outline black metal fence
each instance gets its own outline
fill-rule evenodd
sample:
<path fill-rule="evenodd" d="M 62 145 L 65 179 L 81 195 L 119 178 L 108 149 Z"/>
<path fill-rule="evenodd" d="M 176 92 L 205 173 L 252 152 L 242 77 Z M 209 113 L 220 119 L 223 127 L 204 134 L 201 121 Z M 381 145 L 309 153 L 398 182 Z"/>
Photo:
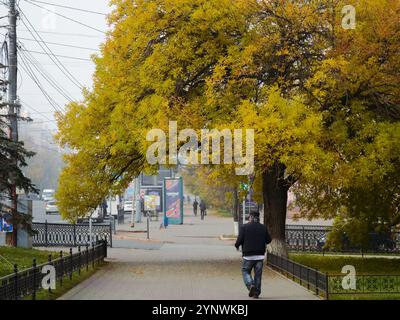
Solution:
<path fill-rule="evenodd" d="M 346 282 L 346 274 L 329 274 L 329 280 L 328 284 L 329 288 L 329 294 L 332 295 L 373 295 L 386 294 L 384 295 L 393 294 L 400 294 L 400 275 L 390 275 L 364 274 L 356 275 L 355 280 L 355 288 L 353 289 L 344 288 L 343 282 Z"/>
<path fill-rule="evenodd" d="M 295 262 L 291 260 L 271 253 L 267 253 L 267 265 L 272 268 L 284 274 L 288 277 L 306 287 L 310 290 L 314 292 L 318 295 L 323 296 L 327 299 L 329 295 L 328 282 L 328 275 L 317 270 L 300 264 Z"/>
<path fill-rule="evenodd" d="M 35 233 L 32 239 L 32 245 L 38 247 L 73 247 L 90 245 L 90 235 L 89 224 L 85 223 L 81 224 L 73 224 L 51 223 L 33 223 L 32 228 Z M 101 240 L 105 240 L 111 248 L 112 246 L 112 224 L 106 224 L 92 224 L 92 235 L 93 237 L 92 242 L 97 242 Z"/>
<path fill-rule="evenodd" d="M 332 230 L 332 227 L 326 226 L 304 225 L 286 225 L 286 240 L 289 250 L 294 251 L 316 251 L 320 252 L 325 251 L 324 246 L 325 245 L 328 233 Z M 371 234 L 370 247 L 362 249 L 362 248 L 355 246 L 351 246 L 344 241 L 344 248 L 340 251 L 353 252 L 365 252 L 400 253 L 400 232 L 392 232 L 391 237 L 387 237 Z"/>
<path fill-rule="evenodd" d="M 78 253 L 72 254 L 72 248 L 69 255 L 64 256 L 62 250 L 59 254 L 59 258 L 53 260 L 50 255 L 47 263 L 36 265 L 36 260 L 34 259 L 31 268 L 19 271 L 17 265 L 14 265 L 14 273 L 0 279 L 0 300 L 19 300 L 31 295 L 34 301 L 36 298 L 36 293 L 42 289 L 42 280 L 47 275 L 42 273 L 43 267 L 50 265 L 55 268 L 55 274 L 57 283 L 62 287 L 64 278 L 72 279 L 74 272 L 79 274 L 84 267 L 88 272 L 90 264 L 94 268 L 96 264 L 103 262 L 105 257 L 107 257 L 107 241 L 101 241 L 91 248 L 87 247 L 83 252 L 79 246 Z"/>
<path fill-rule="evenodd" d="M 283 257 L 269 253 L 267 253 L 267 265 L 273 269 L 278 271 L 290 279 L 297 282 L 305 287 L 309 290 L 314 292 L 319 296 L 329 299 L 336 295 L 348 295 L 356 297 L 362 295 L 383 295 L 400 294 L 400 275 L 368 274 L 357 274 L 355 277 L 354 288 L 349 288 L 347 274 L 332 274 L 324 273 L 312 268 L 303 265 Z"/>
<path fill-rule="evenodd" d="M 332 229 L 331 227 L 323 226 L 318 226 L 290 225 L 286 225 L 286 240 L 289 250 L 298 251 L 322 251 L 322 241 Z"/>

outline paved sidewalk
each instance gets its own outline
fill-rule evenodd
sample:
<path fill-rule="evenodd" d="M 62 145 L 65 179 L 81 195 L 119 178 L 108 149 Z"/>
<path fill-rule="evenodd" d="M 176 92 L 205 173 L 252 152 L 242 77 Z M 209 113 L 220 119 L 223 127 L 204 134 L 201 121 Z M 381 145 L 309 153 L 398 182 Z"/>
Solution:
<path fill-rule="evenodd" d="M 93 276 L 64 295 L 61 299 L 84 300 L 100 300 L 104 299 L 117 300 L 146 300 L 150 299 L 167 300 L 200 300 L 204 299 L 217 300 L 221 299 L 234 300 L 249 299 L 245 288 L 242 282 L 240 269 L 241 261 L 240 255 L 234 248 L 223 245 L 200 245 L 166 244 L 157 251 L 114 248 L 109 250 L 108 264 Z M 313 300 L 318 298 L 307 290 L 265 267 L 263 278 L 263 291 L 260 299 L 301 299 Z"/>
<path fill-rule="evenodd" d="M 117 236 L 113 237 L 114 248 L 108 250 L 108 264 L 93 276 L 80 284 L 64 295 L 61 299 L 87 300 L 85 299 L 142 300 L 154 299 L 163 300 L 201 300 L 206 299 L 215 300 L 219 299 L 236 300 L 249 299 L 241 275 L 241 254 L 234 248 L 232 240 L 220 240 L 220 235 L 233 233 L 233 223 L 231 218 L 221 218 L 209 215 L 202 221 L 190 214 L 190 208 L 186 208 L 187 215 L 184 220 L 184 225 L 177 226 L 171 225 L 166 229 L 159 229 L 159 223 L 153 222 L 151 226 L 151 241 L 146 240 L 146 234 L 133 232 L 128 223 L 120 227 Z M 261 299 L 319 299 L 304 288 L 265 267 L 263 278 L 263 291 L 261 295 Z M 146 224 L 136 225 L 135 230 L 143 229 Z"/>
<path fill-rule="evenodd" d="M 218 238 L 224 234 L 234 234 L 233 218 L 221 218 L 208 214 L 202 222 L 199 214 L 196 218 L 191 212 L 189 207 L 185 207 L 184 225 L 170 225 L 165 229 L 160 229 L 161 218 L 157 221 L 150 221 L 150 238 L 151 242 L 194 244 L 199 243 L 213 245 L 220 245 L 222 241 Z M 126 224 L 117 226 L 117 234 L 113 236 L 113 247 L 125 247 L 126 243 L 119 242 L 123 240 L 147 241 L 146 224 L 146 218 L 142 218 L 142 223 L 138 223 L 131 229 L 130 222 L 125 219 Z M 231 243 L 226 244 L 231 245 Z"/>

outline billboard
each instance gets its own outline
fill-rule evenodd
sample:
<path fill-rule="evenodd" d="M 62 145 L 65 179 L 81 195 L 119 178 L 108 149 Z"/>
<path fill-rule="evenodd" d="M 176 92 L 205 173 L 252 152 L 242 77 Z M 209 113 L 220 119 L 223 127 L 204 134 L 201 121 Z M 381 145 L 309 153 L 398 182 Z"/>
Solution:
<path fill-rule="evenodd" d="M 164 178 L 164 185 L 163 189 L 164 197 L 163 196 L 164 204 L 164 220 L 168 219 L 168 223 L 164 222 L 166 224 L 173 224 L 177 225 L 179 224 L 183 224 L 183 182 L 181 177 L 176 178 Z"/>
<path fill-rule="evenodd" d="M 161 206 L 160 205 L 160 197 L 157 195 L 145 195 L 144 198 L 144 206 L 146 211 L 157 211 L 157 207 Z"/>

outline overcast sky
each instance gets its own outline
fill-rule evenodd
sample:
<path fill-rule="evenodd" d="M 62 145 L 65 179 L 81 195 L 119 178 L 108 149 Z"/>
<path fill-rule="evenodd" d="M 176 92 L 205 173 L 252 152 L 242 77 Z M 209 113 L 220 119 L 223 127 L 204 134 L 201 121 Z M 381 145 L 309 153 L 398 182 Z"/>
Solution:
<path fill-rule="evenodd" d="M 43 73 L 50 74 L 55 81 L 55 85 L 62 88 L 66 96 L 75 100 L 81 100 L 82 96 L 79 84 L 90 87 L 92 83 L 92 75 L 94 71 L 94 64 L 90 61 L 90 56 L 98 51 L 99 46 L 105 39 L 105 33 L 108 27 L 105 15 L 86 12 L 44 4 L 49 3 L 108 14 L 112 9 L 108 6 L 108 0 L 44 0 L 38 1 L 18 0 L 22 13 L 18 22 L 17 32 L 19 41 L 28 52 L 22 53 L 29 64 L 33 63 L 41 69 Z M 41 91 L 35 83 L 23 69 L 25 65 L 19 56 L 18 95 L 23 106 L 22 111 L 28 111 L 31 117 L 38 123 L 42 123 L 52 130 L 56 128 L 53 114 L 55 110 L 46 99 Z M 60 107 L 64 107 L 68 100 L 46 81 L 31 64 L 32 69 L 39 80 L 43 88 Z M 56 65 L 49 56 L 39 53 L 45 51 L 34 39 L 31 31 L 39 41 L 43 40 L 66 69 L 71 73 L 70 78 L 74 78 L 75 85 Z M 1 3 L 0 17 L 7 15 L 7 7 Z M 87 25 L 94 29 L 69 20 L 53 13 L 59 14 Z M 1 27 L 0 32 L 2 41 L 8 29 Z M 8 25 L 7 18 L 1 18 L 0 26 Z M 74 46 L 83 48 L 66 47 L 62 45 Z M 42 40 L 33 30 L 37 30 Z M 3 4 L 9 1 L 3 0 Z"/>

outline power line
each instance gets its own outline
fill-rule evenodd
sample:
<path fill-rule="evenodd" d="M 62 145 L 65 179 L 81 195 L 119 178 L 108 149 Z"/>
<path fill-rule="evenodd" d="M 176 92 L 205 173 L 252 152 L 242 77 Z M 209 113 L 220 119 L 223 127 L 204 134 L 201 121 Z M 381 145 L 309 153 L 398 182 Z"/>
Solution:
<path fill-rule="evenodd" d="M 32 2 L 40 3 L 57 7 L 59 7 L 74 10 L 83 12 L 95 14 L 104 16 L 108 16 L 107 15 L 106 13 L 98 12 L 90 10 L 73 7 L 62 5 L 47 2 L 35 0 L 29 0 Z"/>
<path fill-rule="evenodd" d="M 87 34 L 71 33 L 67 33 L 51 31 L 39 30 L 37 30 L 38 33 L 47 34 L 58 35 L 71 37 L 72 36 L 80 37 L 93 38 L 102 39 L 102 37 L 100 36 Z M 19 31 L 26 32 L 31 32 L 27 29 L 19 29 Z"/>
<path fill-rule="evenodd" d="M 101 30 L 86 24 L 79 21 L 66 16 L 58 13 L 57 12 L 53 12 L 50 10 L 44 7 L 32 2 L 31 2 L 27 0 L 24 1 L 30 4 L 52 13 L 63 18 L 81 25 L 96 31 L 101 33 L 105 34 L 107 33 Z"/>
<path fill-rule="evenodd" d="M 41 121 L 35 121 L 33 118 L 32 121 L 23 123 L 25 125 L 35 125 L 47 123 L 53 123 L 58 121 L 56 120 L 49 120 L 45 121 L 39 120 Z"/>
<path fill-rule="evenodd" d="M 33 71 L 25 60 L 25 57 L 22 55 L 20 55 L 22 63 L 21 66 L 22 68 L 28 75 L 38 87 L 45 97 L 46 99 L 54 109 L 57 112 L 61 112 L 60 107 L 47 93 L 44 89 L 39 80 L 35 75 Z"/>
<path fill-rule="evenodd" d="M 86 50 L 95 51 L 99 51 L 99 49 L 90 48 L 86 47 L 78 46 L 74 45 L 64 44 L 53 42 L 51 42 L 47 41 L 46 43 L 48 44 L 60 46 L 73 48 Z M 19 37 L 19 39 L 27 41 L 38 42 L 34 39 Z"/>
<path fill-rule="evenodd" d="M 76 86 L 80 89 L 84 89 L 82 85 L 61 62 L 54 54 L 51 50 L 47 45 L 46 43 L 38 33 L 32 24 L 23 12 L 19 6 L 20 14 L 25 18 L 21 20 L 25 26 L 30 32 L 32 36 L 38 43 L 44 52 L 49 52 L 48 56 L 55 64 L 64 75 Z M 38 41 L 36 36 L 34 34 L 29 28 L 26 24 L 24 20 L 26 20 L 41 41 L 41 42 Z"/>
<path fill-rule="evenodd" d="M 40 64 L 33 62 L 39 62 L 31 55 L 30 55 L 24 51 L 19 50 L 20 55 L 24 55 L 26 60 L 28 60 L 30 63 L 49 84 L 60 94 L 66 99 L 71 102 L 74 100 L 70 97 L 70 96 L 57 82 Z"/>
<path fill-rule="evenodd" d="M 38 114 L 40 114 L 46 119 L 50 121 L 50 117 L 49 119 L 45 114 L 45 112 L 40 112 L 38 111 L 34 108 L 28 104 L 23 100 L 21 99 L 22 104 L 28 108 L 32 110 Z"/>
<path fill-rule="evenodd" d="M 92 60 L 86 58 L 82 58 L 69 56 L 54 54 L 54 56 L 62 58 L 70 59 L 75 60 L 86 61 L 91 62 Z M 37 51 L 33 50 L 22 49 L 22 51 L 27 52 L 38 54 L 44 55 L 48 55 L 48 53 L 44 52 Z"/>

